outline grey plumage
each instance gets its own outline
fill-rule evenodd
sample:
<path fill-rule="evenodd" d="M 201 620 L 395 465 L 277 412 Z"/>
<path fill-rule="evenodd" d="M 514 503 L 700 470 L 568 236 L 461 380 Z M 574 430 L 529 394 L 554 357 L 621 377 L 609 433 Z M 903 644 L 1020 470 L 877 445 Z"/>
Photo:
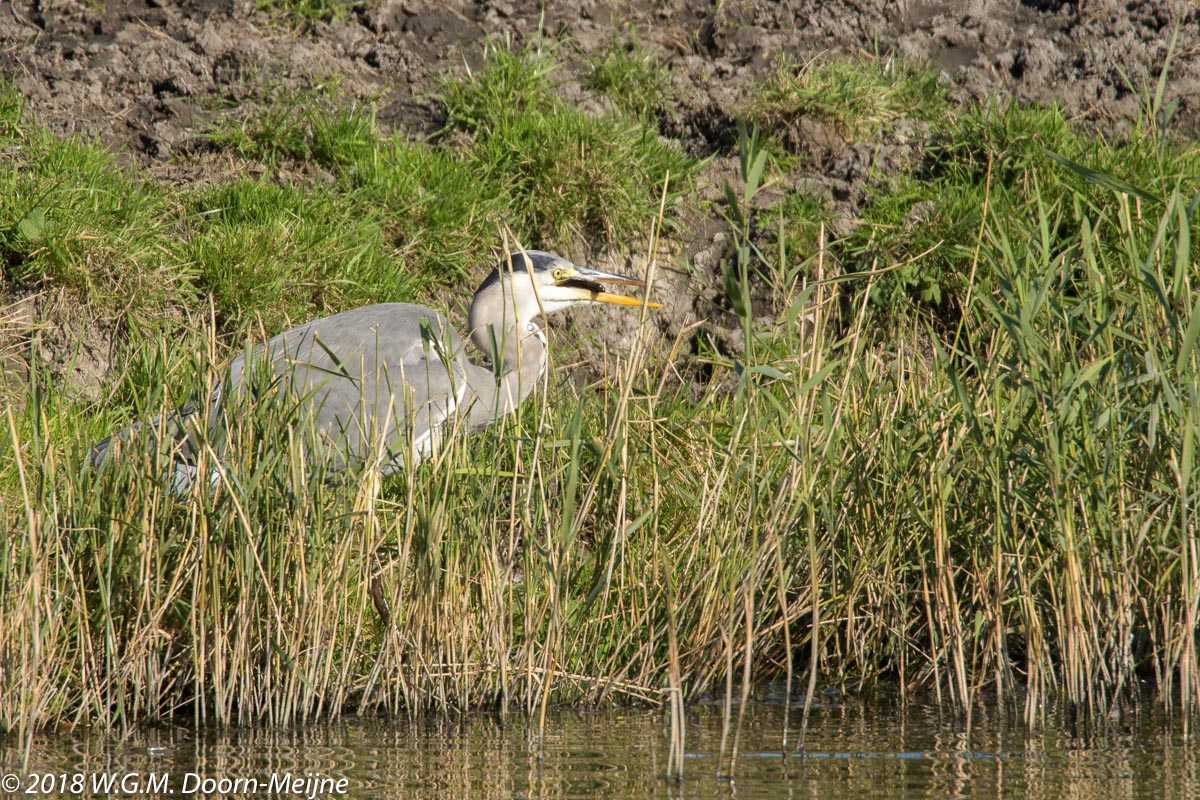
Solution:
<path fill-rule="evenodd" d="M 300 325 L 273 338 L 230 362 L 226 378 L 205 404 L 193 404 L 144 423 L 136 423 L 93 447 L 92 460 L 98 465 L 118 456 L 122 448 L 137 441 L 152 449 L 170 447 L 175 472 L 166 478 L 177 492 L 185 492 L 195 479 L 199 430 L 206 430 L 220 458 L 222 414 L 263 385 L 293 410 L 298 427 L 318 433 L 305 441 L 308 448 L 324 448 L 334 469 L 379 460 L 385 475 L 419 462 L 434 452 L 451 425 L 471 432 L 513 411 L 533 389 L 547 362 L 546 339 L 534 318 L 587 302 L 642 306 L 643 300 L 605 293 L 598 280 L 644 287 L 640 280 L 580 267 L 559 256 L 539 251 L 511 253 L 481 284 L 475 294 L 468 319 L 471 341 L 493 363 L 485 367 L 469 361 L 463 340 L 440 312 L 416 304 L 390 303 L 361 307 Z M 269 380 L 258 370 L 269 369 Z"/>

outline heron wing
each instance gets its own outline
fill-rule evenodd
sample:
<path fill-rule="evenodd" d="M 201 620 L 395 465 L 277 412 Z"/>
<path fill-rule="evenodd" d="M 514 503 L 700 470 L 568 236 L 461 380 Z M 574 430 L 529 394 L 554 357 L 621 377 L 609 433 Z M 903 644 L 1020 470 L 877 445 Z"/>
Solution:
<path fill-rule="evenodd" d="M 311 426 L 318 440 L 333 444 L 331 452 L 337 465 L 378 459 L 387 473 L 424 459 L 437 447 L 444 424 L 456 413 L 465 391 L 463 342 L 441 313 L 421 306 L 397 303 L 368 306 L 311 322 L 274 337 L 248 357 L 269 362 L 274 390 L 281 388 L 292 403 L 300 426 Z M 231 364 L 229 385 L 244 397 L 258 369 L 246 367 L 245 356 Z"/>

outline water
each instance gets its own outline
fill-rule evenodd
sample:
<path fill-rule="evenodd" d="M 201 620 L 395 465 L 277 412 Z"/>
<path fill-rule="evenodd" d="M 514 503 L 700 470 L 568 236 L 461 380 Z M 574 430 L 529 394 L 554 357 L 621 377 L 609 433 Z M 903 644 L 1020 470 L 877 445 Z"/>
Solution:
<path fill-rule="evenodd" d="M 1086 730 L 1051 716 L 1043 729 L 1029 734 L 1016 715 L 977 711 L 969 739 L 960 721 L 924 707 L 898 708 L 852 702 L 813 710 L 804 758 L 794 754 L 798 710 L 791 709 L 789 744 L 783 745 L 783 706 L 758 703 L 747 708 L 731 780 L 729 751 L 721 758 L 722 710 L 705 705 L 688 710 L 683 781 L 667 779 L 669 724 L 655 711 L 550 712 L 540 760 L 537 722 L 520 715 L 471 714 L 455 720 L 434 717 L 396 722 L 354 719 L 305 728 L 203 731 L 180 727 L 153 727 L 121 740 L 105 737 L 40 736 L 34 741 L 29 767 L 21 770 L 21 746 L 10 739 L 0 743 L 2 771 L 18 778 L 21 797 L 32 785 L 42 796 L 119 796 L 122 779 L 128 795 L 189 797 L 600 798 L 970 798 L 1200 798 L 1200 771 L 1197 747 L 1185 740 L 1180 719 L 1161 716 L 1150 703 L 1121 721 Z"/>

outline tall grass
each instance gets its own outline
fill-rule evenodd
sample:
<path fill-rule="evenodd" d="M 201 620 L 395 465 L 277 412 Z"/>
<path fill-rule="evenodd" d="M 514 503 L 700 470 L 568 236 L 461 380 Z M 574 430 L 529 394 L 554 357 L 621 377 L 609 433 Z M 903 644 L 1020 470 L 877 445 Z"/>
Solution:
<path fill-rule="evenodd" d="M 35 337 L 22 401 L 3 409 L 0 575 L 0 729 L 30 737 L 43 726 L 84 724 L 117 727 L 180 716 L 208 723 L 303 721 L 348 710 L 390 712 L 493 706 L 543 713 L 548 703 L 648 702 L 672 705 L 710 693 L 746 698 L 760 682 L 786 676 L 793 698 L 829 681 L 854 691 L 882 679 L 964 711 L 987 698 L 1022 704 L 1031 724 L 1054 697 L 1093 713 L 1133 700 L 1150 681 L 1164 704 L 1195 712 L 1200 680 L 1195 648 L 1200 579 L 1194 517 L 1200 386 L 1200 309 L 1191 244 L 1197 189 L 1185 158 L 1169 188 L 1045 155 L 1036 167 L 1057 170 L 1053 192 L 1029 172 L 1027 213 L 995 216 L 984 209 L 963 250 L 981 281 L 961 298 L 962 335 L 873 302 L 872 287 L 891 276 L 889 262 L 848 278 L 819 233 L 817 251 L 797 260 L 787 215 L 766 215 L 779 235 L 759 238 L 756 193 L 768 167 L 756 139 L 742 144 L 740 190 L 726 193 L 736 256 L 725 277 L 728 305 L 742 321 L 744 352 L 705 364 L 719 378 L 698 385 L 679 357 L 685 339 L 661 340 L 648 320 L 630 351 L 611 356 L 602 386 L 580 386 L 551 365 L 544 388 L 511 419 L 471 438 L 457 436 L 430 462 L 383 481 L 371 467 L 333 477 L 306 466 L 303 431 L 274 405 L 233 410 L 225 422 L 226 453 L 203 449 L 200 473 L 217 475 L 178 498 L 161 482 L 169 454 L 131 458 L 97 472 L 84 457 L 103 415 L 88 416 L 41 372 Z M 180 345 L 139 359 L 141 416 L 172 408 L 181 373 L 203 394 L 221 375 L 219 329 L 198 322 Z M 737 758 L 736 726 L 731 717 L 728 753 Z M 638 266 L 660 267 L 651 247 Z M 840 293 L 852 277 L 861 291 Z"/>
<path fill-rule="evenodd" d="M 978 353 L 865 348 L 861 320 L 837 342 L 822 319 L 832 289 L 818 285 L 780 299 L 817 314 L 764 331 L 734 396 L 714 388 L 692 403 L 672 360 L 644 345 L 611 366 L 617 381 L 603 393 L 555 381 L 511 422 L 468 441 L 458 438 L 434 461 L 380 486 L 369 471 L 332 485 L 309 476 L 286 424 L 239 415 L 218 482 L 174 499 L 157 479 L 165 466 L 136 463 L 98 477 L 81 467 L 79 447 L 52 442 L 44 422 L 60 409 L 31 402 L 24 426 L 9 411 L 0 447 L 19 466 L 21 495 L 6 504 L 7 544 L 0 559 L 5 659 L 2 723 L 9 730 L 85 721 L 117 726 L 184 713 L 202 722 L 291 721 L 354 708 L 415 709 L 501 704 L 536 710 L 543 701 L 665 700 L 671 671 L 687 696 L 772 678 L 815 648 L 817 675 L 856 687 L 887 674 L 965 708 L 984 690 L 1024 701 L 1032 718 L 1053 693 L 1093 710 L 1130 695 L 1152 677 L 1166 702 L 1192 705 L 1196 696 L 1195 627 L 1198 587 L 1192 503 L 1195 477 L 1198 312 L 1185 274 L 1191 265 L 1179 197 L 1165 202 L 1158 220 L 1127 217 L 1127 251 L 1097 249 L 1093 221 L 1080 217 L 1073 240 L 1052 247 L 1044 219 L 1019 242 L 997 236 L 984 247 L 1005 288 L 978 303 L 995 324 L 987 348 Z M 394 617 L 386 626 L 373 609 L 370 586 L 377 579 Z"/>

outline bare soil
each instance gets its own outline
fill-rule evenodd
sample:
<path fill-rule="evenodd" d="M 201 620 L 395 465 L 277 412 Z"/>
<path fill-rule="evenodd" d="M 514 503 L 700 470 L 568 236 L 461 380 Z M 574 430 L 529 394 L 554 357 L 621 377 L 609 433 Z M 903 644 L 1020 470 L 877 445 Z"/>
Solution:
<path fill-rule="evenodd" d="M 255 10 L 252 0 L 12 0 L 0 6 L 0 76 L 15 81 L 39 121 L 57 131 L 96 138 L 144 175 L 179 185 L 235 168 L 206 159 L 198 138 L 211 121 L 253 100 L 251 86 L 264 75 L 283 87 L 309 87 L 335 78 L 347 98 L 374 101 L 381 124 L 419 140 L 437 132 L 444 119 L 436 97 L 440 81 L 480 63 L 487 39 L 520 42 L 542 32 L 565 39 L 562 92 L 584 105 L 597 102 L 579 88 L 591 53 L 603 52 L 615 33 L 635 25 L 640 42 L 654 49 L 671 71 L 672 91 L 661 130 L 697 156 L 714 156 L 695 203 L 718 199 L 721 180 L 734 174 L 735 120 L 754 82 L 764 79 L 782 54 L 799 63 L 827 53 L 878 53 L 938 65 L 954 98 L 965 103 L 999 95 L 1063 107 L 1069 115 L 1111 136 L 1121 136 L 1163 69 L 1174 30 L 1179 29 L 1167 95 L 1178 101 L 1175 128 L 1193 136 L 1200 128 L 1200 5 L 1184 0 L 1079 0 L 972 0 L 963 3 L 928 0 L 660 0 L 373 0 L 340 20 L 292 26 Z M 903 169 L 911 141 L 855 142 L 824 148 L 820 127 L 809 130 L 813 156 L 791 187 L 827 194 L 843 228 L 853 225 L 868 183 L 882 170 Z M 709 310 L 720 282 L 676 279 L 663 332 L 669 336 Z M 726 248 L 722 226 L 699 214 L 676 248 L 699 272 L 715 269 Z M 729 321 L 711 325 L 713 341 L 737 339 Z M 101 360 L 72 383 L 95 381 Z"/>
<path fill-rule="evenodd" d="M 479 62 L 485 39 L 521 41 L 539 32 L 568 37 L 581 55 L 605 49 L 616 27 L 634 25 L 641 41 L 656 48 L 672 69 L 679 96 L 666 130 L 700 154 L 729 147 L 733 119 L 752 81 L 763 79 L 781 53 L 801 62 L 827 52 L 891 52 L 918 63 L 937 63 L 963 100 L 1005 92 L 1025 100 L 1061 104 L 1071 115 L 1118 133 L 1137 114 L 1140 92 L 1158 79 L 1175 25 L 1181 26 L 1170 81 L 1184 129 L 1194 133 L 1200 120 L 1200 10 L 1195 3 L 1155 0 L 1060 2 L 1053 0 L 941 2 L 934 0 L 725 0 L 584 0 L 544 3 L 533 0 L 376 0 L 338 22 L 290 29 L 253 10 L 252 0 L 12 0 L 0 14 L 0 75 L 16 80 L 41 121 L 61 131 L 91 134 L 167 180 L 175 177 L 169 156 L 197 133 L 204 121 L 244 96 L 247 79 L 267 69 L 285 85 L 305 86 L 343 75 L 346 89 L 365 98 L 381 94 L 381 119 L 417 138 L 434 132 L 441 121 L 434 95 L 440 80 Z M 583 57 L 567 62 L 563 79 L 578 80 L 586 67 Z"/>

